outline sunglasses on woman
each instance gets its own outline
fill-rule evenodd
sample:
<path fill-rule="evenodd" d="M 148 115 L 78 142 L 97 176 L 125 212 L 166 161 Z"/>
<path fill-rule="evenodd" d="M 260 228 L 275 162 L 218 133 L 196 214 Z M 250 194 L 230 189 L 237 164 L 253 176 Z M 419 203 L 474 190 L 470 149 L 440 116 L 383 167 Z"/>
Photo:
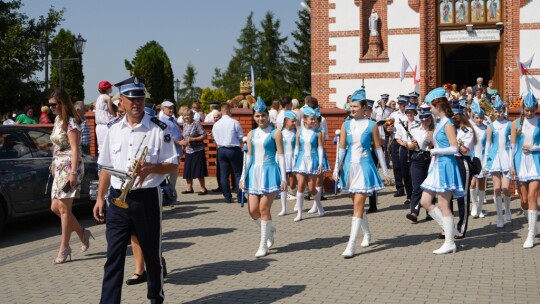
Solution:
<path fill-rule="evenodd" d="M 58 103 L 50 103 L 47 105 L 51 108 L 56 108 L 58 105 Z"/>

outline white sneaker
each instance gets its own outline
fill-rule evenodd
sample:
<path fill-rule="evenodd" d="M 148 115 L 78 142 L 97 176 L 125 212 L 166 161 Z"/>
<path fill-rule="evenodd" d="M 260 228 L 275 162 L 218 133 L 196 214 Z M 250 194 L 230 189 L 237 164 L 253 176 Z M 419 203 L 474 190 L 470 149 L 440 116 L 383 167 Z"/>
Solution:
<path fill-rule="evenodd" d="M 478 215 L 479 218 L 484 218 L 485 216 L 483 212 L 480 212 Z"/>
<path fill-rule="evenodd" d="M 287 200 L 295 200 L 296 198 L 296 196 L 294 196 L 289 193 L 287 193 Z"/>

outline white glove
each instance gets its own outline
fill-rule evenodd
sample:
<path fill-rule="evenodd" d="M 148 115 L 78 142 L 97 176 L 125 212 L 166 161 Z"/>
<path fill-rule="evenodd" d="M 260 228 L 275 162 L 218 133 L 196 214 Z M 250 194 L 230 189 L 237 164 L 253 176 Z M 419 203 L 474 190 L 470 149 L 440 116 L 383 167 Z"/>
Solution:
<path fill-rule="evenodd" d="M 239 182 L 244 184 L 245 186 L 245 179 L 250 168 L 252 161 L 252 156 L 246 153 L 245 156 L 245 165 L 244 163 L 242 174 Z"/>
<path fill-rule="evenodd" d="M 383 172 L 384 177 L 389 178 L 390 178 L 390 175 L 388 169 L 386 165 L 386 162 L 383 151 L 381 147 L 380 147 L 376 149 L 376 155 L 378 159 L 380 165 Z"/>
<path fill-rule="evenodd" d="M 339 168 L 340 168 L 342 163 L 343 163 L 346 152 L 346 150 L 344 149 L 339 148 L 338 151 L 338 156 L 336 164 L 334 170 L 333 175 L 333 179 L 336 180 L 338 179 L 339 173 Z"/>
<path fill-rule="evenodd" d="M 286 174 L 285 163 L 285 159 L 283 154 L 277 154 L 276 158 L 279 165 L 280 170 L 281 180 L 282 182 L 286 182 Z"/>
<path fill-rule="evenodd" d="M 457 146 L 449 146 L 451 147 L 443 148 L 434 148 L 430 150 L 431 155 L 435 156 L 438 155 L 453 155 L 459 152 Z"/>

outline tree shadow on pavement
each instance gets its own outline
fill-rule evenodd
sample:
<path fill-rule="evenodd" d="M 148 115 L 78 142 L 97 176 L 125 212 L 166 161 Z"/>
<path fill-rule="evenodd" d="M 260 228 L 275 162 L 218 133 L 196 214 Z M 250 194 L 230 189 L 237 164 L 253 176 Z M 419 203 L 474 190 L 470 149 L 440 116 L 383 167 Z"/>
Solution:
<path fill-rule="evenodd" d="M 195 244 L 196 243 L 188 242 L 172 242 L 168 241 L 170 242 L 163 242 L 162 244 L 162 248 L 163 252 L 166 252 L 179 249 L 184 249 L 189 247 Z"/>
<path fill-rule="evenodd" d="M 210 207 L 190 206 L 183 206 L 179 207 L 175 207 L 174 209 L 164 210 L 163 215 L 163 219 L 185 219 L 195 217 L 195 216 L 218 212 L 215 210 L 210 210 L 209 211 Z M 199 210 L 207 210 L 205 211 L 197 211 Z"/>
<path fill-rule="evenodd" d="M 285 246 L 281 247 L 276 247 L 272 249 L 273 252 L 275 248 L 276 253 L 283 253 L 294 252 L 304 250 L 310 250 L 317 249 L 330 248 L 342 243 L 348 241 L 349 237 L 347 235 L 342 237 L 318 238 L 308 240 L 308 241 L 296 243 L 289 244 Z"/>
<path fill-rule="evenodd" d="M 271 303 L 291 297 L 304 291 L 306 287 L 305 285 L 285 285 L 280 288 L 262 288 L 244 289 L 224 292 L 211 295 L 191 301 L 183 302 L 187 304 L 210 303 L 239 303 L 247 300 L 251 303 L 258 304 L 264 304 Z"/>
<path fill-rule="evenodd" d="M 196 228 L 198 229 L 185 230 L 171 231 L 163 233 L 162 238 L 163 240 L 183 238 L 200 237 L 207 237 L 214 236 L 231 233 L 238 229 L 234 228 Z"/>
<path fill-rule="evenodd" d="M 254 260 L 235 260 L 218 262 L 200 265 L 182 269 L 175 269 L 169 272 L 168 276 L 164 279 L 166 283 L 181 285 L 197 285 L 207 283 L 218 279 L 218 276 L 235 276 L 241 274 L 242 272 L 253 273 L 263 271 L 269 266 L 273 259 L 258 259 Z"/>

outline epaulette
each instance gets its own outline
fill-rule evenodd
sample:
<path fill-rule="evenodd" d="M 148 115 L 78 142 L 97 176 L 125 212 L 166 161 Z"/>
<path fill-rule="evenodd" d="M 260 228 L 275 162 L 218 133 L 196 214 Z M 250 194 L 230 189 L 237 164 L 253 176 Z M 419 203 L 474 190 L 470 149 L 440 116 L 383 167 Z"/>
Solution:
<path fill-rule="evenodd" d="M 468 133 L 469 131 L 469 129 L 468 128 L 464 126 L 464 127 L 461 128 L 464 133 Z"/>
<path fill-rule="evenodd" d="M 121 120 L 122 117 L 119 117 L 115 118 L 108 123 L 107 122 L 107 127 L 109 128 L 113 125 L 117 123 Z"/>
<path fill-rule="evenodd" d="M 167 124 L 161 121 L 156 117 L 152 117 L 150 120 L 157 125 L 163 130 L 165 130 L 167 128 Z"/>

